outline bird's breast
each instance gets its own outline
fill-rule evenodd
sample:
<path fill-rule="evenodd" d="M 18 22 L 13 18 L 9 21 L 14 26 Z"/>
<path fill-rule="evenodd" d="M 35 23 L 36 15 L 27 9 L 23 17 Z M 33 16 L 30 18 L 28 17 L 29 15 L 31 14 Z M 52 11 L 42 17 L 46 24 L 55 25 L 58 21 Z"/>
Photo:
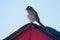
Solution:
<path fill-rule="evenodd" d="M 32 11 L 27 11 L 27 14 L 26 14 L 29 19 L 31 22 L 35 21 L 36 17 L 35 19 L 35 13 Z"/>

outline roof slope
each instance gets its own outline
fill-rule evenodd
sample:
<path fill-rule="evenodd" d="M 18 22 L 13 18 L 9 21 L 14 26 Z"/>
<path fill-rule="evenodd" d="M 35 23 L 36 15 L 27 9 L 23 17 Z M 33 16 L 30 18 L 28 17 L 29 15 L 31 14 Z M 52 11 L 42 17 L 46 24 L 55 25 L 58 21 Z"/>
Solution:
<path fill-rule="evenodd" d="M 29 23 L 20 28 L 16 31 L 4 39 L 2 40 L 11 40 L 11 38 L 15 36 L 19 33 L 23 31 L 25 29 L 30 25 L 30 26 L 34 26 L 36 28 L 40 30 L 49 36 L 53 38 L 53 40 L 59 40 L 59 37 L 56 36 L 51 33 L 47 30 L 46 31 L 46 27 L 43 27 L 39 25 L 33 23 Z"/>

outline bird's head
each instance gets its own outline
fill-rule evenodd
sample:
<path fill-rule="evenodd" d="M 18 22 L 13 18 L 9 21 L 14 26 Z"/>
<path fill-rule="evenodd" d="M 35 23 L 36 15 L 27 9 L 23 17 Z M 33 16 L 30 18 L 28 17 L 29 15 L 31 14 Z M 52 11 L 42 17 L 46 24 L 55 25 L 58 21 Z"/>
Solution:
<path fill-rule="evenodd" d="M 29 6 L 25 9 L 27 10 L 34 9 L 30 6 Z"/>

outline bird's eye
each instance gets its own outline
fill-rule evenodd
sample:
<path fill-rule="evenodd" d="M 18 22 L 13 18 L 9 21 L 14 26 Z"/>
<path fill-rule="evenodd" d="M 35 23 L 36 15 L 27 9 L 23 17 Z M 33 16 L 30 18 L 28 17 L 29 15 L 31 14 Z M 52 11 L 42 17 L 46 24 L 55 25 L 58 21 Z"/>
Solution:
<path fill-rule="evenodd" d="M 33 8 L 30 6 L 28 6 L 28 8 Z"/>
<path fill-rule="evenodd" d="M 33 7 L 29 6 L 26 8 L 28 10 L 32 8 Z"/>
<path fill-rule="evenodd" d="M 28 7 L 31 8 L 33 7 Z"/>
<path fill-rule="evenodd" d="M 29 6 L 29 8 L 30 8 L 30 7 Z"/>

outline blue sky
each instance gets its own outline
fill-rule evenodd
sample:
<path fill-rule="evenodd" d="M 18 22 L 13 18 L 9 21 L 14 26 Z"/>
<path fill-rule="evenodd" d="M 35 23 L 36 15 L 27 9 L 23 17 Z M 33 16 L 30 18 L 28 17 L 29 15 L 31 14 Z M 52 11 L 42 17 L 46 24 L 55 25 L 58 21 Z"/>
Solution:
<path fill-rule="evenodd" d="M 60 31 L 60 0 L 0 0 L 0 40 L 1 40 L 9 35 L 24 25 L 28 23 L 29 23 L 29 21 L 26 16 L 25 13 L 26 15 L 25 9 L 28 5 L 32 6 L 37 12 L 40 18 L 42 23 L 46 26 L 52 27 L 53 28 L 59 31 Z M 35 21 L 35 23 L 36 23 L 36 22 Z"/>

